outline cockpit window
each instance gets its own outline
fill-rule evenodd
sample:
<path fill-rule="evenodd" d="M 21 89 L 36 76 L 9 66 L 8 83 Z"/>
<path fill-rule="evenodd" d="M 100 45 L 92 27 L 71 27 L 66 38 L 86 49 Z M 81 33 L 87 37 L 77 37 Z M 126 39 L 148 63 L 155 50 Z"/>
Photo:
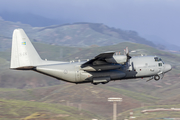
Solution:
<path fill-rule="evenodd" d="M 155 61 L 157 62 L 162 61 L 162 59 L 158 57 L 154 57 Z"/>
<path fill-rule="evenodd" d="M 162 66 L 162 63 L 158 63 L 159 66 Z"/>

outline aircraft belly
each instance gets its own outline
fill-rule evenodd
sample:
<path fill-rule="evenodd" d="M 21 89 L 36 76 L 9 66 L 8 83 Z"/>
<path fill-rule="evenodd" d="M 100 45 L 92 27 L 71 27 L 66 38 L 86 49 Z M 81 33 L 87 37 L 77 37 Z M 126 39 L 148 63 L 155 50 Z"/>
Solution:
<path fill-rule="evenodd" d="M 122 72 L 117 70 L 107 71 L 92 72 L 84 71 L 83 71 L 79 70 L 81 71 L 76 71 L 76 80 L 77 84 L 79 82 L 92 82 L 92 81 L 97 79 L 97 81 L 105 78 L 108 78 L 108 81 L 113 80 L 119 80 L 123 78 L 123 76 L 124 78 L 126 74 Z"/>
<path fill-rule="evenodd" d="M 75 79 L 75 72 L 71 70 L 65 69 L 60 69 L 51 67 L 47 66 L 49 67 L 36 67 L 36 71 L 37 71 L 44 74 L 54 77 L 58 79 L 60 79 L 66 81 L 72 82 L 76 82 Z"/>

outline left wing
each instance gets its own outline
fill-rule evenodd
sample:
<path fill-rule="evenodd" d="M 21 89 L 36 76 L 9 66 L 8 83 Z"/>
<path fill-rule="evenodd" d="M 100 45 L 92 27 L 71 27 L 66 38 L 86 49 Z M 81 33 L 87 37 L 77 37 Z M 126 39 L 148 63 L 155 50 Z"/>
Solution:
<path fill-rule="evenodd" d="M 95 59 L 103 59 L 112 58 L 115 52 L 113 51 L 107 51 L 109 52 L 105 52 L 100 54 L 95 57 Z"/>
<path fill-rule="evenodd" d="M 107 64 L 106 59 L 108 58 L 112 58 L 115 52 L 113 51 L 107 51 L 109 52 L 105 52 L 98 55 L 93 59 L 92 59 L 88 61 L 81 65 L 83 66 L 90 65 L 90 64 L 94 65 L 98 65 Z"/>
<path fill-rule="evenodd" d="M 119 64 L 112 64 L 112 62 L 108 62 L 107 60 L 112 59 L 114 59 L 113 56 L 115 52 L 113 51 L 107 51 L 109 52 L 105 52 L 98 55 L 94 58 L 88 61 L 81 65 L 81 68 L 86 71 L 96 71 L 109 70 L 118 69 L 123 65 Z"/>

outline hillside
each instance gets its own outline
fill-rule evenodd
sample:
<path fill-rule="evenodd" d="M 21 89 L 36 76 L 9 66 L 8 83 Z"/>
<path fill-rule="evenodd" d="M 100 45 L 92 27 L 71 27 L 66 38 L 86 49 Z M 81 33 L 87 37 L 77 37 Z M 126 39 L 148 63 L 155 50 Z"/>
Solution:
<path fill-rule="evenodd" d="M 5 21 L 1 19 L 0 24 L 4 30 L 0 30 L 0 87 L 0 105 L 4 105 L 0 109 L 0 118 L 5 119 L 3 118 L 10 119 L 6 116 L 9 116 L 16 119 L 37 116 L 43 117 L 38 119 L 44 119 L 44 113 L 47 119 L 62 119 L 66 120 L 74 118 L 79 119 L 102 118 L 99 116 L 103 116 L 103 119 L 110 119 L 112 111 L 112 104 L 106 101 L 108 97 L 122 97 L 123 101 L 118 108 L 119 115 L 124 115 L 125 117 L 130 110 L 138 111 L 136 115 L 139 115 L 141 109 L 142 110 L 141 106 L 147 107 L 149 109 L 151 105 L 155 108 L 160 106 L 168 105 L 168 107 L 179 104 L 179 100 L 180 71 L 179 54 L 173 54 L 167 51 L 164 51 L 154 48 L 155 46 L 150 42 L 142 38 L 134 31 L 126 31 L 109 27 L 103 24 L 85 23 L 79 23 L 62 25 L 58 25 L 46 27 L 41 27 L 34 28 L 28 25 L 24 25 L 20 23 L 16 23 Z M 17 71 L 9 69 L 10 59 L 10 51 L 12 31 L 19 27 L 24 28 L 41 57 L 44 59 L 62 61 L 81 60 L 81 61 L 94 58 L 94 57 L 102 52 L 110 51 L 114 51 L 123 53 L 125 46 L 129 47 L 130 53 L 131 56 L 144 55 L 156 55 L 162 58 L 164 62 L 172 65 L 173 69 L 164 76 L 163 80 L 146 82 L 147 79 L 136 79 L 111 82 L 105 85 L 99 85 L 95 86 L 90 84 L 77 85 L 63 82 L 47 76 L 31 71 Z M 21 108 L 27 110 L 27 113 L 22 113 L 17 110 Z M 88 112 L 82 113 L 76 109 L 81 109 Z M 40 106 L 44 105 L 49 109 L 46 110 Z M 63 118 L 52 118 L 52 116 L 59 116 Z M 58 109 L 62 109 L 62 111 L 55 112 Z M 64 119 L 64 113 L 62 116 L 61 112 L 66 113 Z M 140 117 L 145 120 L 143 115 Z M 32 111 L 28 109 L 32 107 Z M 19 105 L 21 102 L 23 106 Z M 72 111 L 74 114 L 70 115 Z M 10 111 L 7 115 L 7 111 Z M 135 51 L 137 52 L 130 52 Z"/>
<path fill-rule="evenodd" d="M 134 115 L 137 118 L 134 120 L 146 120 L 160 118 L 165 118 L 172 117 L 176 118 L 180 117 L 179 111 L 175 112 L 151 112 L 147 114 L 142 113 L 141 111 L 150 109 L 165 108 L 169 109 L 174 108 L 179 108 L 180 106 L 179 104 L 176 104 L 162 105 L 158 102 L 163 100 L 165 98 L 157 97 L 153 97 L 153 96 L 129 90 L 125 90 L 124 88 L 118 88 L 110 87 L 107 85 L 100 85 L 96 86 L 89 84 L 76 85 L 69 83 L 71 84 L 65 84 L 48 87 L 39 88 L 33 89 L 23 89 L 25 90 L 17 89 L 0 89 L 0 94 L 1 98 L 1 103 L 5 108 L 8 107 L 6 110 L 12 110 L 6 113 L 12 117 L 17 118 L 27 116 L 33 116 L 33 114 L 39 114 L 38 120 L 44 117 L 40 115 L 42 114 L 46 114 L 45 118 L 46 117 L 50 118 L 53 116 L 57 116 L 61 114 L 61 117 L 70 117 L 69 120 L 72 120 L 72 116 L 78 119 L 86 116 L 87 117 L 82 119 L 95 118 L 101 118 L 105 120 L 111 119 L 112 113 L 112 104 L 106 100 L 110 97 L 120 97 L 124 100 L 119 103 L 117 108 L 118 112 L 118 120 L 123 120 L 129 117 L 129 113 L 133 111 Z M 16 110 L 21 108 L 27 112 L 19 112 Z M 5 109 L 1 114 L 5 118 Z M 87 111 L 82 116 L 81 115 L 83 111 Z M 121 82 L 121 87 L 123 84 Z M 32 109 L 27 109 L 30 107 Z M 61 119 L 57 117 L 56 119 Z"/>
<path fill-rule="evenodd" d="M 118 114 L 118 118 L 116 119 L 121 120 L 127 119 L 132 120 L 130 119 L 137 120 L 179 120 L 180 116 L 180 110 L 179 112 L 180 105 L 178 104 L 174 104 L 176 105 L 163 105 L 147 106 L 143 106 L 139 108 L 129 110 Z M 150 110 L 150 112 L 145 112 L 143 111 L 147 111 Z M 130 114 L 131 112 L 131 116 Z"/>
<path fill-rule="evenodd" d="M 95 46 L 104 46 L 113 45 L 126 41 L 144 44 L 151 46 L 156 47 L 153 43 L 139 36 L 137 32 L 129 30 L 123 30 L 109 27 L 103 24 L 99 23 L 78 23 L 70 24 L 58 25 L 54 25 L 46 27 L 31 27 L 30 25 L 19 23 L 20 22 L 14 23 L 16 22 L 4 21 L 1 17 L 0 22 L 1 27 L 0 30 L 0 40 L 1 38 L 0 45 L 0 51 L 5 50 L 10 48 L 11 46 L 11 41 L 13 30 L 19 28 L 23 28 L 31 40 L 32 41 L 37 42 L 41 42 L 54 45 L 77 46 L 85 47 L 97 45 Z"/>
<path fill-rule="evenodd" d="M 53 120 L 90 120 L 93 118 L 102 118 L 98 116 L 89 112 L 81 110 L 80 112 L 78 109 L 77 109 L 58 104 L 51 104 L 39 102 L 31 101 L 13 100 L 0 99 L 0 120 L 46 120 L 44 119 Z"/>
<path fill-rule="evenodd" d="M 106 100 L 110 97 L 121 97 L 123 98 L 123 102 L 119 104 L 122 107 L 118 107 L 118 111 L 121 112 L 126 111 L 130 109 L 136 108 L 141 106 L 142 103 L 145 103 L 154 104 L 157 99 L 158 101 L 158 98 L 157 98 L 143 94 L 139 94 L 126 90 L 118 89 L 116 89 L 120 91 L 114 91 L 112 87 L 104 86 L 105 85 L 96 86 L 89 84 L 76 85 L 72 84 L 62 84 L 64 85 L 60 85 L 49 87 L 40 88 L 34 89 L 21 90 L 5 89 L 0 89 L 0 94 L 1 98 L 3 98 L 7 100 L 12 99 L 28 101 L 33 101 L 31 100 L 38 102 L 58 104 L 73 107 L 79 109 L 85 110 L 108 119 L 111 115 L 112 113 L 112 109 L 106 109 L 108 108 L 112 108 L 112 103 L 110 103 Z M 132 97 L 133 94 L 136 95 L 136 98 Z"/>
<path fill-rule="evenodd" d="M 40 29 L 36 35 L 37 36 L 33 36 L 36 41 L 41 41 L 48 43 L 60 45 L 79 46 L 89 46 L 93 45 L 104 46 L 117 44 L 122 42 L 127 41 L 144 44 L 150 45 L 155 47 L 155 46 L 152 42 L 148 41 L 143 38 L 140 37 L 137 32 L 133 31 L 127 31 L 119 29 L 111 28 L 103 24 L 93 23 L 73 23 L 75 24 L 70 24 L 57 26 L 53 26 L 47 27 Z"/>
<path fill-rule="evenodd" d="M 38 74 L 38 73 L 27 71 L 14 71 L 8 69 L 9 65 L 9 61 L 5 61 L 7 59 L 9 60 L 10 51 L 0 52 L 2 59 L 0 71 L 0 87 L 5 89 L 0 89 L 0 98 L 8 100 L 12 100 L 31 101 L 31 100 L 42 103 L 41 102 L 50 104 L 60 104 L 78 109 L 79 108 L 104 117 L 105 118 L 110 118 L 113 109 L 107 109 L 113 106 L 106 101 L 108 97 L 123 97 L 123 102 L 118 109 L 118 112 L 124 114 L 124 112 L 144 106 L 153 106 L 165 104 L 169 104 L 170 105 L 178 103 L 179 93 L 179 65 L 178 61 L 180 57 L 177 55 L 169 53 L 170 52 L 161 51 L 152 47 L 141 44 L 127 42 L 111 46 L 107 46 L 99 47 L 95 46 L 87 48 L 73 47 L 67 47 L 52 45 L 45 44 L 34 42 L 34 44 L 43 59 L 56 60 L 66 60 L 64 61 L 92 58 L 98 54 L 105 51 L 123 51 L 124 47 L 128 46 L 130 50 L 136 50 L 137 54 L 130 52 L 130 55 L 137 55 L 142 54 L 153 55 L 157 55 L 163 58 L 164 61 L 172 64 L 174 69 L 170 73 L 166 74 L 163 80 L 146 82 L 142 79 L 123 81 L 119 81 L 111 82 L 106 85 L 100 85 L 96 86 L 89 84 L 76 85 L 62 82 L 50 77 Z M 36 112 L 41 113 L 43 112 L 35 107 L 33 112 L 29 112 L 29 116 Z M 21 88 L 19 89 L 6 89 L 8 88 Z M 53 86 L 51 87 L 45 87 L 47 86 Z M 28 89 L 30 88 L 36 88 L 34 89 Z M 21 114 L 20 112 L 15 114 Z M 127 114 L 125 112 L 125 117 Z M 136 113 L 139 114 L 139 112 Z"/>

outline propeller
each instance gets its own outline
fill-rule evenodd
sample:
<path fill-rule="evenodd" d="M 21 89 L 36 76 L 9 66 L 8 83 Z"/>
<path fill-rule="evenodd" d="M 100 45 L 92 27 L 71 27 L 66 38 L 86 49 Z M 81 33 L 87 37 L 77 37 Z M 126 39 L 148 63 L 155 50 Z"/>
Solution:
<path fill-rule="evenodd" d="M 165 73 L 164 72 L 164 68 L 162 69 L 161 70 L 158 74 L 160 77 L 160 79 L 163 79 Z"/>
<path fill-rule="evenodd" d="M 129 54 L 129 50 L 127 46 L 125 50 L 124 48 L 124 55 L 128 56 L 127 57 L 127 61 L 132 58 L 131 57 Z"/>

